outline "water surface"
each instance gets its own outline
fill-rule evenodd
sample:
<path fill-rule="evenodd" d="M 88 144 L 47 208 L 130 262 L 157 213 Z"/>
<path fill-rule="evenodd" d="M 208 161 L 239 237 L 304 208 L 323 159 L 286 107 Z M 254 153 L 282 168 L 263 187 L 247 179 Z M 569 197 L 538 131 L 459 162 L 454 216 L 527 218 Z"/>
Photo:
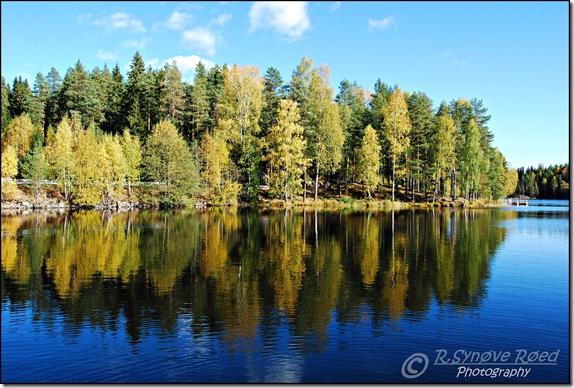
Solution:
<path fill-rule="evenodd" d="M 179 382 L 225 383 L 250 382 L 320 382 L 324 383 L 413 382 L 569 382 L 568 244 L 569 240 L 568 201 L 532 203 L 529 207 L 496 209 L 375 212 L 293 210 L 283 211 L 218 210 L 151 211 L 112 213 L 89 211 L 55 215 L 37 213 L 2 217 L 2 383 L 93 382 L 156 383 Z M 442 362 L 466 351 L 477 355 L 511 353 L 508 362 L 473 365 L 440 364 L 437 355 L 447 353 Z M 522 364 L 514 362 L 521 351 L 554 354 L 555 362 Z M 491 377 L 495 368 L 514 370 L 530 368 L 527 376 Z M 490 376 L 461 376 L 461 367 L 488 370 Z M 423 353 L 429 361 L 423 373 L 424 359 L 408 359 L 415 353 Z"/>

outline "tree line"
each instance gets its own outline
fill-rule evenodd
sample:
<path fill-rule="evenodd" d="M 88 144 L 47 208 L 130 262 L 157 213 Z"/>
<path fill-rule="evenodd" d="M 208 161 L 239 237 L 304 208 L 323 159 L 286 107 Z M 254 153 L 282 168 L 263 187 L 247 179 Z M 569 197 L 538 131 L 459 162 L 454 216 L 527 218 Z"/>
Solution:
<path fill-rule="evenodd" d="M 531 167 L 526 169 L 523 167 L 517 169 L 518 177 L 518 182 L 515 193 L 517 195 L 525 195 L 532 198 L 545 199 L 569 199 L 569 164 L 568 164 L 545 167 L 541 164 L 537 168 Z"/>
<path fill-rule="evenodd" d="M 54 67 L 46 76 L 39 72 L 31 89 L 26 78 L 16 77 L 10 86 L 2 76 L 2 178 L 24 177 L 35 182 L 35 195 L 41 195 L 43 178 L 57 180 L 59 193 L 69 202 L 88 206 L 134 196 L 134 189 L 141 181 L 154 182 L 149 198 L 166 205 L 179 204 L 200 197 L 213 205 L 260 201 L 260 186 L 269 186 L 269 197 L 291 201 L 312 196 L 315 201 L 328 192 L 341 197 L 358 187 L 363 196 L 407 200 L 434 200 L 438 197 L 464 197 L 468 202 L 478 198 L 494 200 L 514 193 L 518 179 L 517 171 L 509 168 L 503 154 L 492 145 L 493 136 L 488 127 L 490 116 L 481 100 L 459 98 L 448 103 L 444 100 L 435 108 L 430 97 L 419 91 L 411 93 L 377 80 L 372 92 L 346 79 L 341 81 L 337 95 L 331 84 L 329 65 L 313 66 L 313 60 L 303 57 L 287 83 L 276 68 L 270 67 L 263 76 L 256 66 L 214 66 L 208 70 L 201 62 L 197 66 L 192 84 L 184 81 L 175 61 L 158 70 L 146 65 L 137 51 L 124 78 L 117 64 L 111 71 L 106 66 L 88 71 L 79 60 L 62 78 Z M 8 199 L 15 188 L 3 181 L 3 199 Z"/>

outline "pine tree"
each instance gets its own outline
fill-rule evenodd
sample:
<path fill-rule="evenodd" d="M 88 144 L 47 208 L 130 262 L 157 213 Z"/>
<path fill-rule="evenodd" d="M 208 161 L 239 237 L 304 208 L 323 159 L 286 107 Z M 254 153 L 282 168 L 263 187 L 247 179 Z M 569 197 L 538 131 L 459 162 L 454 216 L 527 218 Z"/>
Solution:
<path fill-rule="evenodd" d="M 420 191 L 422 187 L 426 191 L 430 175 L 429 170 L 432 161 L 430 149 L 431 145 L 429 141 L 431 135 L 434 131 L 434 117 L 432 109 L 432 101 L 424 92 L 416 92 L 406 98 L 411 126 L 409 145 L 407 152 L 407 168 L 409 172 L 409 177 L 413 203 L 415 191 Z"/>
<path fill-rule="evenodd" d="M 7 127 L 10 120 L 10 111 L 9 106 L 10 108 L 9 100 L 10 90 L 9 85 L 6 84 L 4 76 L 1 76 L 1 102 L 0 106 L 1 110 L 1 119 L 2 139 L 4 139 L 5 133 L 5 128 Z"/>
<path fill-rule="evenodd" d="M 354 181 L 356 172 L 358 172 L 357 166 L 357 152 L 361 145 L 361 141 L 368 118 L 368 113 L 366 101 L 367 91 L 360 88 L 355 81 L 352 83 L 345 79 L 340 83 L 339 92 L 335 99 L 339 106 L 341 126 L 345 135 L 344 150 L 344 176 L 345 184 L 348 185 L 349 181 Z"/>
<path fill-rule="evenodd" d="M 183 109 L 184 93 L 184 85 L 181 80 L 181 73 L 179 70 L 175 61 L 172 64 L 166 63 L 164 69 L 163 76 L 161 80 L 161 92 L 160 96 L 162 117 L 166 118 L 170 118 L 175 122 L 179 120 Z"/>
<path fill-rule="evenodd" d="M 99 98 L 97 89 L 89 74 L 79 60 L 73 68 L 69 68 L 64 79 L 60 92 L 60 103 L 59 107 L 62 114 L 68 114 L 74 111 L 79 113 L 83 127 L 87 127 L 91 122 L 97 125 L 104 120 L 103 107 L 102 103 Z"/>
<path fill-rule="evenodd" d="M 48 82 L 43 75 L 39 72 L 36 77 L 32 92 L 32 97 L 30 101 L 29 107 L 30 111 L 30 117 L 33 124 L 42 128 L 45 128 L 45 121 L 46 105 L 51 93 Z"/>
<path fill-rule="evenodd" d="M 187 138 L 191 141 L 197 138 L 201 139 L 203 135 L 207 130 L 209 126 L 210 105 L 208 93 L 208 79 L 206 69 L 202 62 L 199 62 L 196 67 L 194 81 L 190 94 L 189 114 L 190 116 L 190 127 Z"/>
<path fill-rule="evenodd" d="M 27 79 L 23 80 L 21 76 L 15 78 L 13 82 L 11 91 L 8 99 L 10 115 L 13 118 L 29 112 L 29 106 L 32 96 Z"/>
<path fill-rule="evenodd" d="M 130 70 L 128 73 L 125 97 L 124 102 L 124 114 L 128 125 L 132 134 L 139 136 L 140 140 L 145 141 L 148 127 L 151 122 L 151 117 L 147 121 L 142 111 L 145 107 L 143 101 L 144 85 L 145 67 L 143 59 L 140 54 L 136 52 L 130 64 Z"/>
<path fill-rule="evenodd" d="M 125 91 L 125 86 L 123 81 L 123 77 L 120 71 L 118 64 L 116 64 L 111 73 L 109 82 L 110 82 L 107 95 L 108 97 L 105 106 L 104 113 L 105 119 L 101 127 L 105 133 L 120 134 L 127 124 L 124 116 L 122 113 L 122 107 Z"/>
<path fill-rule="evenodd" d="M 45 130 L 51 125 L 56 126 L 59 121 L 62 117 L 59 111 L 59 98 L 60 89 L 62 85 L 62 79 L 60 75 L 56 69 L 53 66 L 48 74 L 47 73 L 46 79 L 49 89 L 49 95 L 48 99 L 46 103 L 45 112 L 45 121 L 46 119 Z"/>

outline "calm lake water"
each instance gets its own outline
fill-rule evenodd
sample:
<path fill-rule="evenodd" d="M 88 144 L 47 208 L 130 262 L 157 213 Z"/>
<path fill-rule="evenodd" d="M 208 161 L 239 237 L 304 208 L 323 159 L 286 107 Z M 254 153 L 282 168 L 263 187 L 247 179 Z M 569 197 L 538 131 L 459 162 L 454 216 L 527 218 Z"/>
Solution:
<path fill-rule="evenodd" d="M 182 383 L 301 382 L 339 383 L 428 382 L 569 382 L 569 201 L 533 201 L 529 207 L 495 209 L 373 212 L 293 210 L 285 211 L 212 210 L 158 211 L 110 213 L 91 211 L 49 215 L 37 213 L 2 217 L 2 383 L 111 383 Z"/>

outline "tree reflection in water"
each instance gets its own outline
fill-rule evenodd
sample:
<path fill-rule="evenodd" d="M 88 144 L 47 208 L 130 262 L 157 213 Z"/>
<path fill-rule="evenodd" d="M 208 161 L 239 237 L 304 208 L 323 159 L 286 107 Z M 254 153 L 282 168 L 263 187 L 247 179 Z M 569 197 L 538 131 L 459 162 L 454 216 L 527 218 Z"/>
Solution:
<path fill-rule="evenodd" d="M 54 314 L 64 315 L 68 334 L 73 337 L 84 324 L 115 332 L 123 321 L 132 343 L 138 343 L 156 327 L 167 333 L 175 331 L 179 317 L 187 317 L 194 337 L 215 336 L 225 343 L 229 351 L 252 352 L 259 338 L 271 350 L 278 345 L 277 326 L 287 321 L 295 348 L 320 350 L 329 335 L 329 325 L 334 318 L 341 323 L 361 320 L 363 308 L 370 308 L 373 326 L 424 316 L 433 300 L 464 312 L 480 306 L 486 292 L 490 258 L 504 240 L 505 230 L 497 225 L 502 218 L 516 217 L 516 213 L 491 210 L 442 210 L 386 212 L 348 212 L 295 209 L 282 211 L 210 209 L 205 211 L 187 210 L 125 212 L 116 213 L 87 211 L 56 215 L 39 213 L 2 217 L 2 297 L 13 310 L 32 306 L 36 319 L 51 322 Z"/>

